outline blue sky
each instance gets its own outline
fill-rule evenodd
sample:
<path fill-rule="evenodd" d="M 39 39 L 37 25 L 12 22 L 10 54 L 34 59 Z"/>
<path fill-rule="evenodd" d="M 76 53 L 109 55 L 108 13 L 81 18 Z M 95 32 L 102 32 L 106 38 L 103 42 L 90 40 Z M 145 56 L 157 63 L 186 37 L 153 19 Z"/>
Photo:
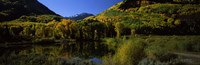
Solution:
<path fill-rule="evenodd" d="M 105 10 L 115 4 L 123 0 L 39 0 L 39 2 L 40 2 L 49 8 L 49 9 L 62 16 L 71 16 L 85 12 L 87 13 L 91 13 L 96 15 L 97 14 L 104 11 Z"/>

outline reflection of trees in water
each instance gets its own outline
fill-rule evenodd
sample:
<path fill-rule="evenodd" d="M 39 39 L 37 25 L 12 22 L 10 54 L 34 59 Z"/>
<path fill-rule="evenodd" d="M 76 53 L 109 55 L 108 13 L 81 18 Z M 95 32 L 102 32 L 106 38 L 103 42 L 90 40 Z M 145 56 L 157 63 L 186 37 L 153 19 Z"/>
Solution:
<path fill-rule="evenodd" d="M 61 62 L 59 61 L 65 59 L 63 60 L 73 59 L 74 57 L 87 58 L 100 57 L 106 54 L 112 50 L 108 50 L 107 46 L 106 45 L 99 42 L 71 42 L 64 44 L 48 45 L 32 45 L 32 47 L 23 47 L 23 49 L 16 49 L 19 47 L 13 48 L 7 48 L 2 51 L 6 51 L 6 49 L 8 53 L 3 53 L 0 57 L 0 64 L 7 64 L 20 63 L 28 65 L 37 65 L 37 63 L 41 65 L 42 64 L 46 64 L 51 65 L 55 63 L 57 63 Z M 17 65 L 22 65 L 20 64 L 14 64 Z"/>
<path fill-rule="evenodd" d="M 108 50 L 108 47 L 104 44 L 99 43 L 101 42 L 73 42 L 75 43 L 71 43 L 65 44 L 63 50 L 66 52 L 68 52 L 76 56 L 76 55 L 80 56 L 79 55 L 84 57 L 95 56 L 104 56 L 102 55 L 106 54 L 112 50 Z"/>
<path fill-rule="evenodd" d="M 29 54 L 33 54 L 31 53 L 38 54 L 43 54 L 57 56 L 65 54 L 71 54 L 73 56 L 81 56 L 85 57 L 94 56 L 104 56 L 102 55 L 109 53 L 107 52 L 111 52 L 112 51 L 107 49 L 109 48 L 104 44 L 103 44 L 100 42 L 69 42 L 65 44 L 60 43 L 62 44 L 60 44 L 49 46 L 40 46 L 42 45 L 38 46 L 39 45 L 35 46 L 34 45 L 31 49 L 27 49 L 24 51 L 28 51 L 25 53 Z M 16 51 L 20 51 L 18 50 L 13 50 Z"/>

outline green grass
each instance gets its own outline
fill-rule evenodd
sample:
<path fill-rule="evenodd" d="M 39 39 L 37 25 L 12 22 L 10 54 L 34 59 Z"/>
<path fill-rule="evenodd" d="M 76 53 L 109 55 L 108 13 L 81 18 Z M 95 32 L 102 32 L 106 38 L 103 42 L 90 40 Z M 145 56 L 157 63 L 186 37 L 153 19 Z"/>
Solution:
<path fill-rule="evenodd" d="M 137 65 L 140 61 L 140 65 L 141 64 L 146 62 L 151 62 L 156 61 L 155 65 L 156 64 L 160 64 L 156 62 L 161 62 L 159 63 L 164 64 L 166 63 L 171 65 L 175 65 L 181 63 L 183 63 L 175 60 L 179 58 L 175 55 L 171 54 L 171 52 L 200 52 L 200 39 L 199 41 L 200 36 L 134 36 L 129 39 L 123 41 L 119 43 L 113 42 L 108 42 L 110 45 L 115 44 L 121 44 L 115 49 L 116 51 L 117 52 L 113 55 L 104 56 L 104 60 L 106 60 L 108 61 L 105 61 L 105 65 L 109 65 L 109 63 L 111 63 L 117 65 Z M 147 58 L 146 60 L 143 59 L 146 58 Z M 105 57 L 109 57 L 107 58 L 105 58 Z M 149 59 L 150 59 L 149 61 L 147 59 Z M 109 61 L 111 62 L 108 62 Z"/>

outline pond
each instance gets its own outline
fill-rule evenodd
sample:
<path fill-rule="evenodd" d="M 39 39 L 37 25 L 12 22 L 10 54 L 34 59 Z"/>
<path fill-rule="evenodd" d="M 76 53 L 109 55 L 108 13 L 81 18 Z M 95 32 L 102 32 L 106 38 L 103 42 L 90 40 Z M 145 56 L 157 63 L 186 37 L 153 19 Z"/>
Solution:
<path fill-rule="evenodd" d="M 0 49 L 1 54 L 0 55 L 0 65 L 98 65 L 102 64 L 102 60 L 100 58 L 105 55 L 112 52 L 112 50 L 108 50 L 108 47 L 104 44 L 100 42 L 67 42 L 65 43 L 56 43 L 52 44 L 34 45 L 9 45 L 1 46 Z"/>

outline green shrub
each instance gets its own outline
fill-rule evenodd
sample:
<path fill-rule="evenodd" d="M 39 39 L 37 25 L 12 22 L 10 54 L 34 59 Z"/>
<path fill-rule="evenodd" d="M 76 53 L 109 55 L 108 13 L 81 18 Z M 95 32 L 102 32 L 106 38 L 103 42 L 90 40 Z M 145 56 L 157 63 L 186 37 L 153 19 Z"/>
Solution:
<path fill-rule="evenodd" d="M 116 52 L 113 56 L 106 56 L 108 57 L 104 59 L 107 60 L 105 63 L 107 65 L 110 63 L 116 65 L 133 65 L 138 64 L 139 60 L 140 62 L 139 64 L 141 65 L 146 63 L 146 64 L 161 65 L 165 64 L 168 65 L 172 65 L 183 64 L 175 59 L 179 58 L 178 57 L 177 55 L 171 53 L 176 52 L 199 52 L 199 36 L 140 36 L 138 37 L 132 37 L 128 40 L 125 40 L 121 42 L 121 46 L 119 46 L 117 51 Z M 148 58 L 151 60 L 147 61 L 141 61 L 144 58 Z M 112 59 L 109 57 L 113 57 Z"/>
<path fill-rule="evenodd" d="M 177 19 L 178 20 L 175 20 L 174 24 L 176 25 L 180 25 L 181 24 L 181 20 Z"/>
<path fill-rule="evenodd" d="M 169 18 L 167 21 L 167 23 L 171 24 L 175 21 L 174 20 L 173 18 Z"/>
<path fill-rule="evenodd" d="M 145 51 L 148 57 L 152 58 L 156 58 L 163 55 L 167 53 L 166 49 L 163 49 L 162 45 L 160 44 L 154 44 L 150 46 L 145 49 Z"/>
<path fill-rule="evenodd" d="M 107 47 L 111 50 L 116 50 L 119 45 L 120 44 L 118 40 L 114 38 L 106 38 L 104 39 L 105 41 L 104 45 L 105 44 L 109 46 Z"/>
<path fill-rule="evenodd" d="M 109 16 L 107 17 L 114 16 L 123 16 L 128 14 L 126 12 L 122 12 L 115 10 L 109 10 L 108 12 L 107 10 L 105 16 Z"/>
<path fill-rule="evenodd" d="M 177 13 L 175 12 L 179 9 L 179 5 L 175 5 L 167 4 L 163 4 L 161 5 L 151 11 L 155 13 L 161 13 L 170 14 Z"/>
<path fill-rule="evenodd" d="M 114 61 L 116 61 L 116 65 L 136 65 L 144 56 L 144 52 L 143 52 L 145 45 L 145 44 L 142 40 L 138 39 L 133 39 L 135 40 L 130 40 L 123 43 L 125 44 L 121 45 L 122 46 L 118 48 L 118 50 L 114 56 Z"/>

